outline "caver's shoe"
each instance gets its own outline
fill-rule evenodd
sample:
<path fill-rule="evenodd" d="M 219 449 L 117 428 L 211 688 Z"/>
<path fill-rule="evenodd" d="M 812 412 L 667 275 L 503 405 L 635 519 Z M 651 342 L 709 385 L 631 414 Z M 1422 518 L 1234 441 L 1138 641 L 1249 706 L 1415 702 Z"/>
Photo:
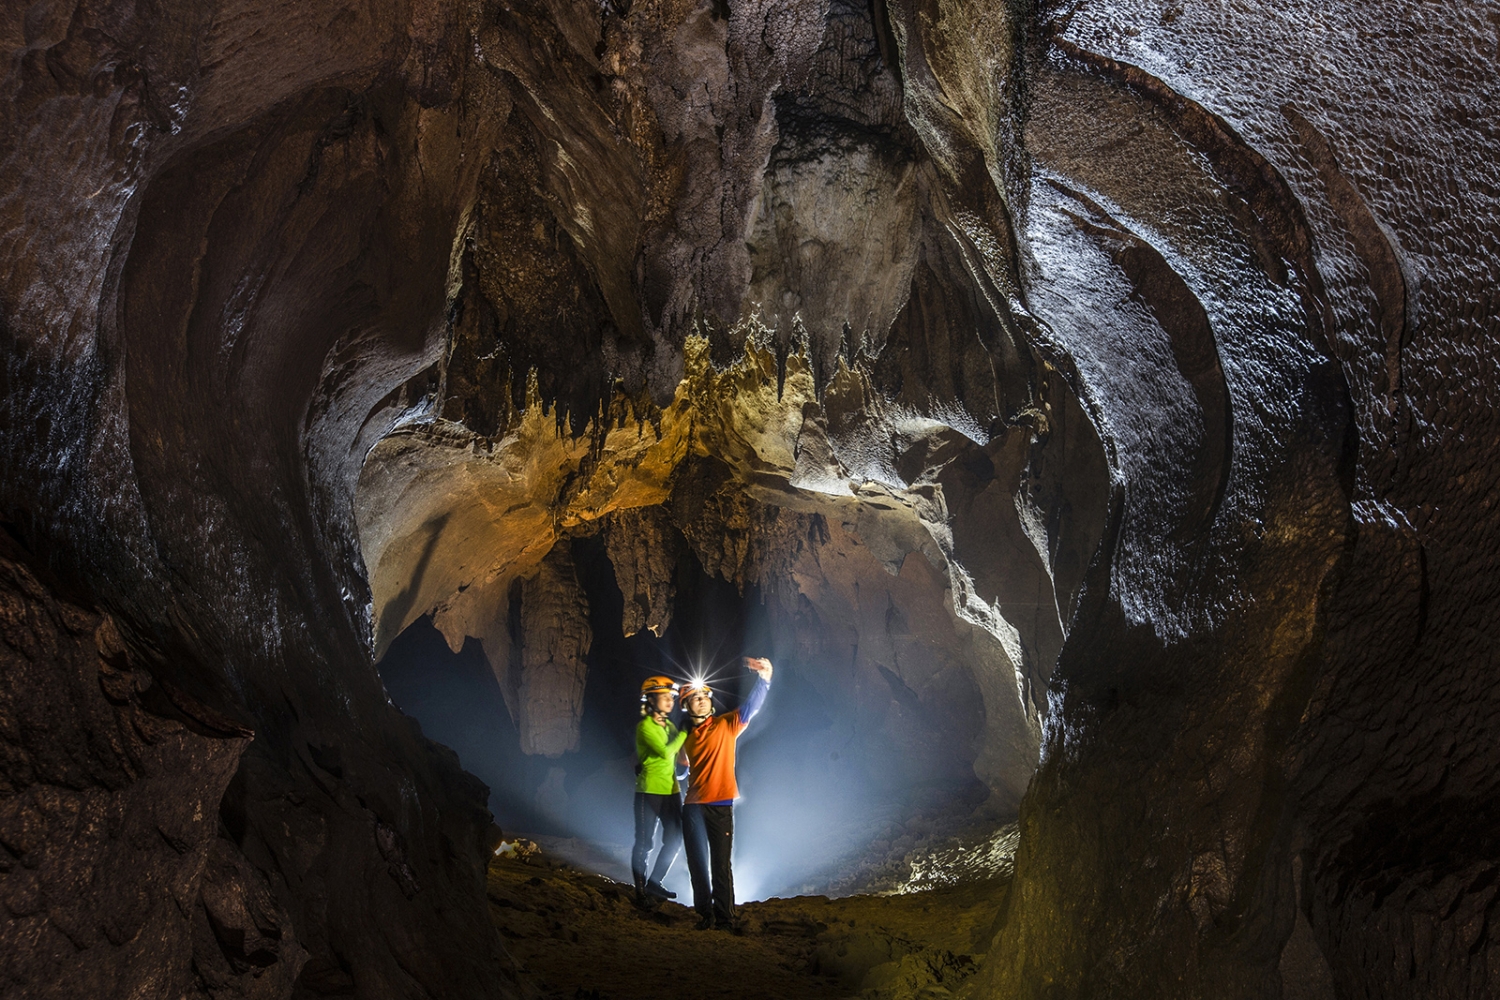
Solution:
<path fill-rule="evenodd" d="M 644 890 L 646 894 L 654 897 L 659 900 L 669 900 L 677 898 L 677 894 L 664 888 L 660 882 L 654 881 L 646 882 Z"/>
<path fill-rule="evenodd" d="M 647 910 L 653 909 L 660 905 L 661 899 L 649 893 L 645 877 L 641 875 L 634 875 L 634 901 L 637 907 Z"/>
<path fill-rule="evenodd" d="M 713 916 L 711 915 L 701 915 L 695 925 L 695 929 L 701 931 L 709 930 L 714 928 L 715 924 Z"/>

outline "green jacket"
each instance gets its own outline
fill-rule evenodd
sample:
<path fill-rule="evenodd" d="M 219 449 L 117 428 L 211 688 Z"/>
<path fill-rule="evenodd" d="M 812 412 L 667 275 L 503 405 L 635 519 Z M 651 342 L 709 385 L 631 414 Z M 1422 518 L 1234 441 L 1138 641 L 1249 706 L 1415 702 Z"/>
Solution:
<path fill-rule="evenodd" d="M 676 776 L 675 760 L 687 736 L 686 731 L 680 731 L 669 722 L 664 730 L 648 715 L 640 720 L 635 734 L 636 752 L 639 763 L 635 791 L 653 794 L 671 794 L 680 791 Z"/>

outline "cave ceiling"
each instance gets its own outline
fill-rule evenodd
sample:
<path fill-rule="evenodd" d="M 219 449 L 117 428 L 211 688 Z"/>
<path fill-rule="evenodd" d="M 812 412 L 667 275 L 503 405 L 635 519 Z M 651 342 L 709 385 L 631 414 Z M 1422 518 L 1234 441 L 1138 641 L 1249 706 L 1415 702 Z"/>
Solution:
<path fill-rule="evenodd" d="M 552 757 L 573 747 L 591 631 L 571 541 L 601 539 L 625 602 L 624 632 L 669 628 L 676 559 L 756 593 L 808 663 L 846 647 L 881 697 L 964 705 L 950 720 L 996 815 L 1020 813 L 1016 884 L 973 989 L 993 996 L 1274 997 L 1295 992 L 1285 942 L 1304 939 L 1339 996 L 1473 997 L 1498 993 L 1500 690 L 1495 688 L 1497 227 L 1496 10 L 1494 3 L 975 3 L 968 0 L 575 0 L 124 4 L 64 0 L 6 7 L 0 134 L 0 402 L 1 874 L 8 904 L 0 982 L 40 995 L 511 995 L 513 979 L 484 909 L 483 864 L 494 833 L 481 786 L 391 705 L 373 664 L 405 626 L 428 614 L 453 648 L 479 639 L 529 754 Z"/>

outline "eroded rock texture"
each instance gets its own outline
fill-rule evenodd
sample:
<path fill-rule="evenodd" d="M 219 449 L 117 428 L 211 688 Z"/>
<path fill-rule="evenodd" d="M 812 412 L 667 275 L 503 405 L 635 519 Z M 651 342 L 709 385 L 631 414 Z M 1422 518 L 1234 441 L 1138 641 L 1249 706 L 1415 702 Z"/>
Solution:
<path fill-rule="evenodd" d="M 1144 307 L 1171 339 L 1182 388 L 1164 391 L 1101 376 L 1115 405 L 1144 388 L 1158 401 L 1130 404 L 1131 421 L 1192 399 L 1202 420 L 1168 419 L 1169 434 L 1200 434 L 1142 472 L 1177 469 L 1172 487 L 1128 490 L 1110 565 L 1119 610 L 1080 611 L 1078 628 L 1060 666 L 1056 721 L 1026 819 L 1017 903 L 1005 932 L 1013 958 L 994 978 L 1028 995 L 1133 991 L 1150 976 L 1162 995 L 1269 995 L 1275 988 L 1276 954 L 1294 921 L 1309 920 L 1340 996 L 1477 996 L 1496 990 L 1491 885 L 1494 845 L 1486 830 L 1493 766 L 1483 750 L 1500 715 L 1488 684 L 1489 565 L 1491 445 L 1493 310 L 1493 164 L 1475 151 L 1491 141 L 1481 95 L 1493 88 L 1494 11 L 1471 7 L 1298 9 L 1268 4 L 1245 21 L 1205 7 L 1150 3 L 1083 8 L 1063 21 L 1037 74 L 1027 138 L 1038 168 L 1029 217 L 1040 270 L 1032 303 L 1041 311 L 1062 259 L 1112 258 L 1122 281 L 1116 316 Z M 1130 519 L 1183 489 L 1182 512 L 1209 512 L 1188 548 L 1132 543 Z M 1215 392 L 1192 336 L 1203 324 L 1153 257 L 1120 235 L 1143 236 L 1203 303 L 1225 385 Z M 1111 311 L 1083 319 L 1089 292 L 1080 288 L 1054 326 L 1082 367 L 1104 338 L 1078 335 Z M 1226 431 L 1231 462 L 1216 493 L 1197 471 Z M 1129 837 L 1079 821 L 1100 809 L 1142 817 Z M 1127 449 L 1144 459 L 1165 443 L 1160 432 Z M 1143 595 L 1177 591 L 1157 608 L 1141 606 Z M 1201 168 L 1173 167 L 1190 150 Z M 1192 563 L 1171 571 L 1174 547 Z"/>
<path fill-rule="evenodd" d="M 1085 421 L 1039 435 L 1028 426 L 1011 427 L 984 446 L 949 425 L 882 400 L 865 377 L 842 368 L 819 402 L 810 360 L 799 354 L 779 365 L 772 347 L 751 349 L 738 362 L 716 370 L 707 340 L 693 337 L 672 405 L 638 420 L 617 396 L 609 423 L 576 440 L 558 436 L 553 418 L 531 406 L 499 439 L 481 439 L 453 422 L 413 420 L 376 446 L 360 478 L 358 510 L 381 643 L 429 610 L 453 649 L 478 637 L 530 748 L 532 727 L 555 728 L 544 753 L 557 754 L 575 746 L 583 701 L 553 690 L 545 709 L 521 696 L 522 677 L 575 677 L 582 692 L 586 643 L 551 644 L 532 628 L 555 634 L 563 627 L 559 602 L 537 585 L 572 540 L 601 530 L 625 601 L 624 630 L 637 630 L 650 614 L 665 627 L 673 577 L 682 558 L 745 591 L 754 586 L 772 605 L 781 644 L 838 703 L 849 705 L 866 752 L 889 762 L 870 770 L 910 780 L 983 781 L 996 816 L 1013 815 L 1036 760 L 1042 691 L 1064 634 L 1054 568 L 1067 606 L 1080 585 L 1079 564 L 1103 530 L 1103 484 L 1089 479 L 1068 495 L 1075 506 L 1043 525 L 1035 507 L 1051 495 L 1038 472 L 1069 461 L 1102 479 L 1102 463 Z M 548 646 L 551 666 L 540 668 L 536 643 Z M 576 601 L 573 629 L 589 628 Z"/>
<path fill-rule="evenodd" d="M 577 581 L 568 544 L 558 544 L 552 549 L 533 577 L 522 582 L 517 633 L 520 648 L 509 663 L 514 691 L 508 699 L 520 731 L 523 752 L 555 756 L 577 747 L 585 675 L 584 658 L 590 643 L 587 599 Z"/>
<path fill-rule="evenodd" d="M 307 958 L 288 913 L 278 904 L 265 879 L 221 829 L 219 807 L 251 734 L 153 677 L 128 651 L 112 619 L 65 601 L 16 560 L 9 544 L 0 554 L 1 727 L 4 743 L 3 797 L 0 804 L 0 863 L 4 871 L 3 982 L 7 994 L 57 997 L 178 994 L 197 990 L 224 997 L 278 997 L 287 995 Z"/>
<path fill-rule="evenodd" d="M 167 798 L 206 804 L 178 848 L 118 848 L 182 904 L 155 924 L 125 883 L 90 903 L 90 925 L 47 914 L 60 938 L 18 950 L 14 975 L 84 976 L 95 926 L 109 942 L 115 996 L 152 981 L 215 995 L 503 996 L 511 989 L 483 906 L 484 792 L 389 706 L 371 663 L 405 626 L 428 612 L 453 646 L 478 637 L 536 753 L 565 751 L 573 737 L 588 630 L 569 545 L 602 530 L 632 629 L 666 626 L 674 559 L 763 591 L 794 648 L 909 762 L 978 776 L 998 817 L 1027 792 L 1014 891 L 975 990 L 1006 996 L 1266 997 L 1335 987 L 1341 996 L 1479 996 L 1497 993 L 1494 658 L 1496 309 L 1495 10 L 1491 4 L 1290 4 L 843 2 L 246 3 L 40 4 L 0 14 L 7 61 L 0 133 L 0 429 L 13 629 L 8 719 L 61 711 L 74 738 L 21 728 L 3 809 L 107 788 L 126 828 L 164 818 Z M 7 840 L 8 941 L 43 926 L 27 889 L 106 848 L 58 823 L 33 843 Z M 129 718 L 177 735 L 110 742 Z M 106 613 L 120 641 L 89 639 Z"/>
<path fill-rule="evenodd" d="M 506 983 L 482 902 L 483 850 L 490 824 L 481 787 L 389 705 L 369 661 L 362 566 L 348 508 L 364 449 L 425 381 L 421 373 L 440 353 L 454 237 L 481 164 L 461 147 L 490 129 L 493 106 L 459 102 L 488 86 L 482 71 L 470 87 L 465 12 L 443 5 L 71 4 L 8 6 L 0 20 L 7 57 L 0 127 L 0 324 L 4 338 L 0 517 L 21 542 L 23 561 L 61 580 L 81 606 L 107 610 L 150 690 L 177 690 L 256 736 L 250 745 L 179 734 L 180 749 L 152 743 L 150 766 L 175 773 L 166 788 L 126 776 L 132 743 L 106 752 L 115 716 L 91 711 L 75 723 L 103 756 L 78 758 L 68 789 L 113 788 L 127 826 L 149 841 L 155 817 L 202 801 L 202 817 L 161 820 L 188 853 L 154 848 L 89 889 L 68 888 L 90 914 L 66 945 L 45 944 L 51 971 L 20 988 L 22 995 L 87 982 L 71 995 L 506 995 Z M 63 643 L 13 695 L 19 717 L 52 702 L 51 679 L 79 669 Z M 52 849 L 89 868 L 89 833 L 50 837 Z M 146 904 L 171 891 L 185 916 L 147 918 Z M 6 922 L 36 922 L 40 910 L 27 903 L 7 911 Z M 4 878 L 19 891 L 34 870 L 17 864 Z M 198 940 L 225 944 L 217 958 L 197 948 Z M 200 980 L 180 978 L 201 953 Z M 107 957 L 122 948 L 140 961 Z M 45 841 L 26 856 L 48 857 Z"/>
<path fill-rule="evenodd" d="M 682 548 L 681 537 L 663 507 L 652 507 L 622 509 L 611 519 L 606 532 L 607 551 L 620 589 L 625 598 L 622 628 L 627 636 L 636 634 L 645 628 L 660 636 L 670 622 L 675 586 L 673 578 Z"/>

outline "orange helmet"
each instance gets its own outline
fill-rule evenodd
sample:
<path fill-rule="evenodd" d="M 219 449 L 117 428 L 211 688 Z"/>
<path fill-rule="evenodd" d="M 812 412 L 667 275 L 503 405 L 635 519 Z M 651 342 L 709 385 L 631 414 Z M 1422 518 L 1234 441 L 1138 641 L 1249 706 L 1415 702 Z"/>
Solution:
<path fill-rule="evenodd" d="M 705 681 L 691 681 L 684 683 L 681 687 L 679 693 L 681 699 L 684 703 L 691 696 L 699 691 L 712 696 L 712 690 L 709 684 Z"/>
<path fill-rule="evenodd" d="M 644 703 L 650 695 L 660 693 L 671 693 L 676 694 L 678 690 L 678 684 L 668 677 L 660 675 L 653 675 L 643 682 L 641 688 L 641 699 Z"/>

